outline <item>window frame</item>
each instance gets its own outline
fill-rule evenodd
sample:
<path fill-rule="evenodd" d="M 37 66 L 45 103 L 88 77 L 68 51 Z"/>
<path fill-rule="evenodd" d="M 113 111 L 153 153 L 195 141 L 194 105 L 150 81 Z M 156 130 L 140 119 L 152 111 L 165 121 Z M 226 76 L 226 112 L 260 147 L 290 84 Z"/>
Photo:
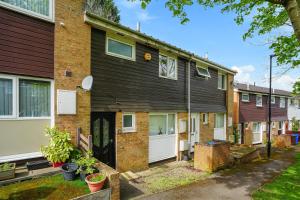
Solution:
<path fill-rule="evenodd" d="M 243 93 L 242 91 L 241 98 L 242 102 L 250 102 L 250 94 L 248 93 Z M 248 96 L 248 100 L 244 100 L 243 97 L 245 95 L 246 95 Z"/>
<path fill-rule="evenodd" d="M 166 116 L 166 126 L 168 130 L 169 125 L 168 123 L 169 119 L 168 121 L 168 115 L 174 115 L 175 119 L 174 120 L 174 134 L 169 134 L 167 130 L 166 130 L 166 134 L 158 135 L 150 135 L 150 128 L 149 128 L 149 132 L 148 133 L 149 137 L 156 137 L 165 136 L 176 135 L 178 133 L 177 128 L 177 113 L 169 112 L 171 113 L 167 112 L 169 113 L 149 113 L 149 127 L 150 127 L 150 116 Z"/>
<path fill-rule="evenodd" d="M 227 124 L 226 125 L 225 113 L 215 113 L 215 114 L 214 118 L 215 116 L 214 123 L 214 128 L 218 128 L 216 129 L 221 128 L 226 128 Z M 216 127 L 217 123 L 216 124 L 217 118 L 217 116 L 221 116 L 222 114 L 223 123 L 223 127 Z"/>
<path fill-rule="evenodd" d="M 116 57 L 123 59 L 129 60 L 132 61 L 136 61 L 136 52 L 135 48 L 136 46 L 135 44 L 131 44 L 127 42 L 122 41 L 118 39 L 108 36 L 106 36 L 106 45 L 105 49 L 106 55 L 108 55 Z M 122 55 L 112 52 L 109 52 L 108 49 L 108 41 L 110 40 L 123 44 L 130 46 L 132 49 L 132 55 L 133 56 L 129 57 Z"/>
<path fill-rule="evenodd" d="M 11 119 L 16 118 L 17 114 L 17 91 L 18 91 L 16 86 L 17 81 L 16 77 L 9 76 L 5 75 L 1 75 L 0 73 L 0 78 L 3 79 L 13 80 L 12 81 L 12 114 L 10 115 L 0 115 L 0 119 Z"/>
<path fill-rule="evenodd" d="M 256 107 L 263 107 L 263 95 L 260 94 L 256 94 Z M 259 105 L 258 102 L 258 97 L 262 98 L 261 99 L 261 103 Z"/>
<path fill-rule="evenodd" d="M 122 113 L 122 132 L 126 133 L 135 132 L 136 132 L 136 114 L 133 112 L 126 112 Z M 130 127 L 124 127 L 124 116 L 132 116 L 132 126 Z"/>
<path fill-rule="evenodd" d="M 196 69 L 198 77 L 207 78 L 205 79 L 211 78 L 211 76 L 209 72 L 208 67 L 204 67 L 196 64 Z M 205 74 L 201 74 L 198 69 L 199 68 L 203 69 L 207 71 L 207 75 Z"/>
<path fill-rule="evenodd" d="M 262 126 L 261 122 L 253 122 L 252 125 L 252 129 L 253 133 L 261 133 L 262 131 Z M 259 132 L 255 132 L 254 129 L 254 124 L 260 125 L 259 126 Z"/>
<path fill-rule="evenodd" d="M 51 79 L 40 78 L 23 76 L 11 75 L 6 75 L 0 74 L 0 78 L 13 79 L 13 115 L 11 116 L 0 116 L 0 120 L 37 120 L 46 119 L 51 120 L 51 125 L 54 125 L 54 81 Z M 50 83 L 50 116 L 36 117 L 20 117 L 19 114 L 19 79 L 31 80 L 42 81 L 46 81 Z"/>
<path fill-rule="evenodd" d="M 209 118 L 209 114 L 207 113 L 203 113 L 202 116 L 202 123 L 205 125 L 207 125 L 209 121 L 208 116 Z"/>
<path fill-rule="evenodd" d="M 276 96 L 271 95 L 271 100 L 271 104 L 276 104 Z M 274 100 L 273 102 L 272 100 L 273 98 Z"/>
<path fill-rule="evenodd" d="M 222 72 L 218 72 L 218 89 L 223 90 L 227 90 L 227 74 Z M 222 78 L 221 77 L 222 82 L 222 87 L 219 87 L 220 75 Z M 223 86 L 223 84 L 223 76 L 225 76 L 225 81 Z"/>
<path fill-rule="evenodd" d="M 173 80 L 178 80 L 178 62 L 176 57 L 167 55 L 162 53 L 159 53 L 159 68 L 158 73 L 159 73 L 159 77 L 162 78 Z M 162 76 L 160 73 L 161 72 L 160 59 L 161 56 L 167 57 L 167 66 L 169 66 L 169 59 L 174 59 L 175 63 L 175 78 L 166 76 Z"/>
<path fill-rule="evenodd" d="M 279 122 L 278 126 L 278 130 L 283 130 L 284 126 L 284 121 L 279 121 L 278 124 Z"/>
<path fill-rule="evenodd" d="M 285 108 L 286 106 L 286 101 L 285 97 L 280 97 L 280 101 L 279 104 L 280 102 L 279 107 L 281 108 Z M 282 98 L 284 102 L 284 106 L 282 106 Z"/>
<path fill-rule="evenodd" d="M 10 4 L 2 1 L 0 1 L 0 8 L 2 5 L 2 7 L 21 13 L 27 15 L 44 20 L 52 22 L 55 22 L 55 4 L 55 0 L 49 0 L 49 16 L 43 15 L 20 7 L 13 5 Z"/>

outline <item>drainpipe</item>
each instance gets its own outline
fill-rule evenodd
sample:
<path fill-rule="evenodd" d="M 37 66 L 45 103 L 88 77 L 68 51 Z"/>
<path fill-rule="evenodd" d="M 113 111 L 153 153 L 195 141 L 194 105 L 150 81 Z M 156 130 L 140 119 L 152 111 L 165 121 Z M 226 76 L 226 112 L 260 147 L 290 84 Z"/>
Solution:
<path fill-rule="evenodd" d="M 191 92 L 190 77 L 191 76 L 190 71 L 191 65 L 190 67 L 191 63 L 191 59 L 189 59 L 188 64 L 188 144 L 191 145 L 191 120 L 190 122 L 191 118 Z M 190 147 L 188 151 L 189 153 L 190 155 Z"/>

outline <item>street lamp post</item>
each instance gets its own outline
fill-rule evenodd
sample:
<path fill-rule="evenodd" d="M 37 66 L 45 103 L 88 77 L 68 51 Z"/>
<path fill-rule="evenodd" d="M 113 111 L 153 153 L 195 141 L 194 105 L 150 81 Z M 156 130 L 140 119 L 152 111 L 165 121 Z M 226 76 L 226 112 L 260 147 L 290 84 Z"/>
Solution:
<path fill-rule="evenodd" d="M 271 155 L 271 120 L 272 112 L 271 105 L 272 89 L 272 61 L 273 57 L 276 57 L 276 55 L 272 54 L 274 55 L 270 55 L 270 71 L 269 88 L 269 100 L 268 98 L 269 102 L 268 101 L 269 105 L 269 114 L 268 118 L 269 116 L 268 123 L 268 134 L 267 151 L 267 155 L 269 159 Z"/>

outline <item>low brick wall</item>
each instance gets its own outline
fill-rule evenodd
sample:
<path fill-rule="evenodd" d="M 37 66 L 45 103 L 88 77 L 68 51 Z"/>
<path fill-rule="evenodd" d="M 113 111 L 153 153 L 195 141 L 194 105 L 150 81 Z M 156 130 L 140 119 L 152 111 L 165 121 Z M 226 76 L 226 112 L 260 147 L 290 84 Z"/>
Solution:
<path fill-rule="evenodd" d="M 205 144 L 199 144 L 195 145 L 194 158 L 194 168 L 197 169 L 205 171 L 212 172 L 224 167 L 229 163 L 230 151 L 230 143 L 226 142 L 221 142 L 223 143 L 211 144 L 213 145 Z"/>
<path fill-rule="evenodd" d="M 119 200 L 120 198 L 120 187 L 119 172 L 118 172 L 112 168 L 108 166 L 103 163 L 99 162 L 97 162 L 96 167 L 101 170 L 105 172 L 107 176 L 108 180 L 108 186 L 111 190 L 111 199 L 114 200 Z"/>
<path fill-rule="evenodd" d="M 281 134 L 283 135 L 275 135 L 273 136 L 274 142 L 274 146 L 280 148 L 282 148 L 291 147 L 292 143 L 291 135 L 285 134 Z"/>

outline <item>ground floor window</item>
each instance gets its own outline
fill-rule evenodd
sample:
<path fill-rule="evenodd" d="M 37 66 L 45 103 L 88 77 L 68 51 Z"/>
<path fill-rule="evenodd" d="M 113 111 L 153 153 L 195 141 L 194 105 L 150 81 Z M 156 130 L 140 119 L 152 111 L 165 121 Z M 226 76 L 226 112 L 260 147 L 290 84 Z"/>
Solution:
<path fill-rule="evenodd" d="M 150 114 L 149 119 L 149 135 L 151 136 L 160 135 L 175 134 L 175 114 Z"/>
<path fill-rule="evenodd" d="M 133 113 L 123 113 L 123 131 L 126 132 L 131 132 L 135 131 L 136 127 L 135 129 L 135 114 Z"/>
<path fill-rule="evenodd" d="M 261 123 L 259 122 L 253 122 L 253 128 L 252 126 L 253 132 L 254 133 L 260 133 L 261 131 Z"/>
<path fill-rule="evenodd" d="M 219 113 L 215 114 L 215 128 L 224 128 L 225 121 L 224 120 L 224 114 L 222 113 Z"/>
<path fill-rule="evenodd" d="M 21 77 L 13 76 L 5 76 L 0 75 L 0 118 L 19 118 L 28 117 L 32 118 L 39 117 L 51 117 L 51 81 L 44 80 L 31 78 L 29 79 Z"/>
<path fill-rule="evenodd" d="M 279 121 L 279 130 L 282 130 L 284 126 L 284 121 Z"/>

